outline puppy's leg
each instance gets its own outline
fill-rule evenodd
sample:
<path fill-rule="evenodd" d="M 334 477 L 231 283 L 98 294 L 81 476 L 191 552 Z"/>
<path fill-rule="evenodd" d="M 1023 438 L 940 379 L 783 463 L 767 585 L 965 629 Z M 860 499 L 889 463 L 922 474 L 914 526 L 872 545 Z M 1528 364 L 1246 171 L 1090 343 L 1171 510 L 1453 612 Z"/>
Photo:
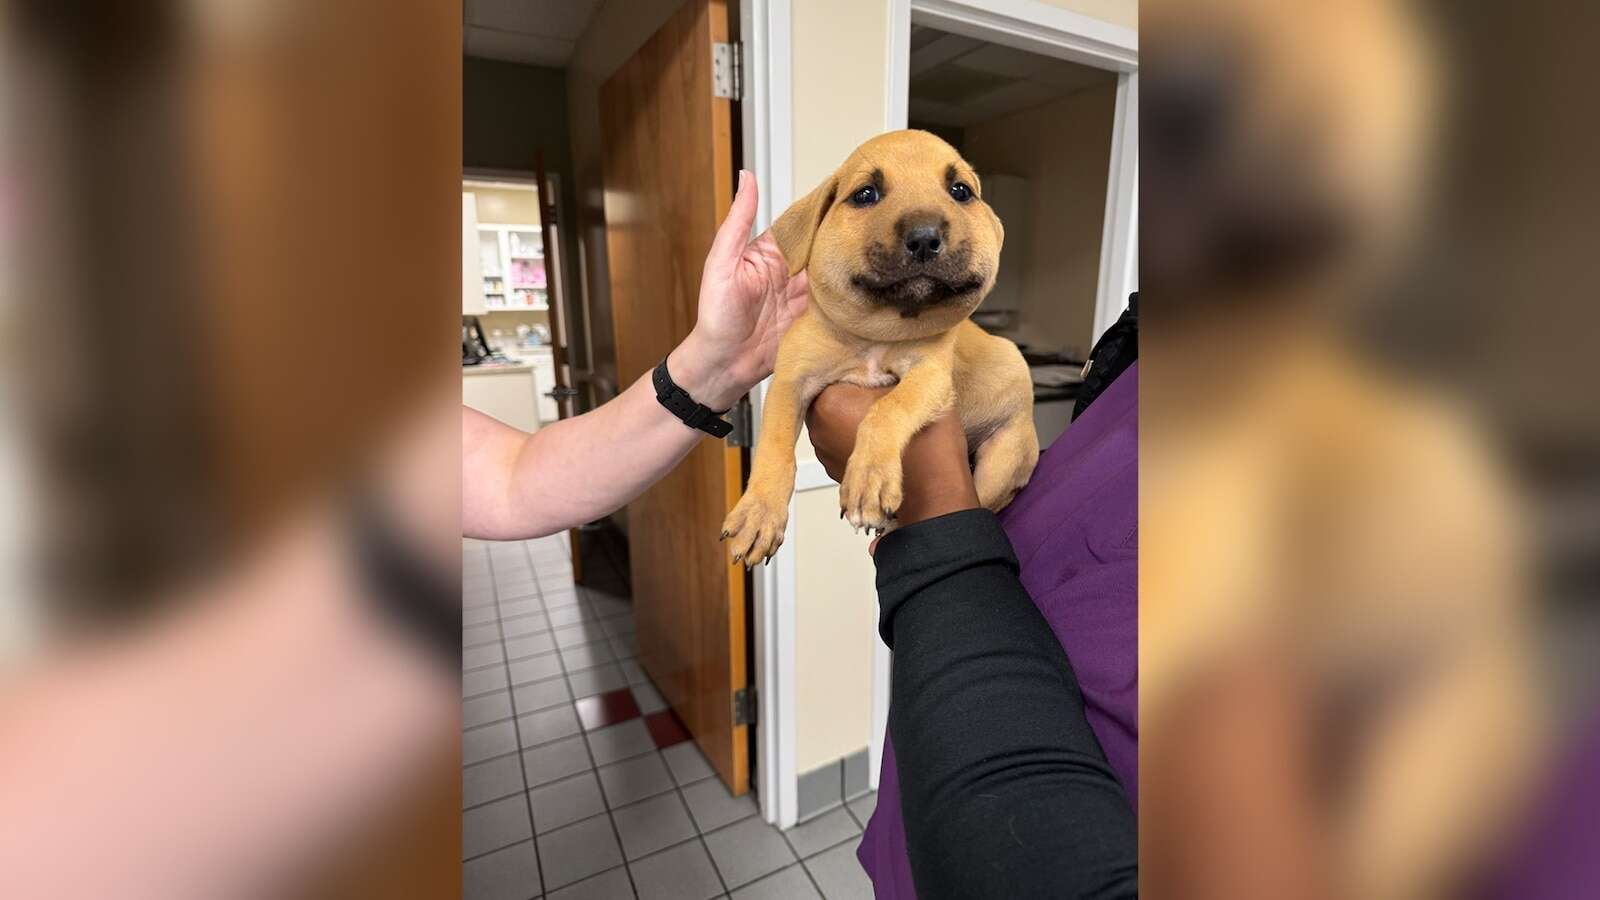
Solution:
<path fill-rule="evenodd" d="M 1029 409 L 1023 409 L 1006 422 L 976 449 L 976 466 L 974 472 L 974 484 L 980 503 L 995 513 L 1004 508 L 1027 482 L 1038 461 L 1040 451 L 1035 427 Z"/>
<path fill-rule="evenodd" d="M 794 380 L 775 378 L 765 397 L 760 435 L 745 493 L 723 522 L 723 538 L 728 541 L 733 560 L 751 566 L 771 556 L 782 544 L 796 471 L 795 448 L 800 422 L 810 399 Z"/>
<path fill-rule="evenodd" d="M 954 399 L 950 359 L 931 359 L 912 366 L 896 387 L 873 404 L 859 426 L 855 447 L 848 462 L 840 488 L 840 497 L 843 515 L 855 528 L 888 529 L 902 501 L 902 455 L 907 443 L 921 428 L 949 409 Z"/>

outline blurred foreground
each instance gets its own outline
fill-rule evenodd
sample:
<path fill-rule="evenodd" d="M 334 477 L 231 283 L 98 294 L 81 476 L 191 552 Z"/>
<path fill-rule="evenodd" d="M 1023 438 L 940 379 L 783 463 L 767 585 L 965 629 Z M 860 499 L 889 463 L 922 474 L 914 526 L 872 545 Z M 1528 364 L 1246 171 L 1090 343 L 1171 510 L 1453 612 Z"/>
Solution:
<path fill-rule="evenodd" d="M 1141 860 L 1144 894 L 1153 897 L 1590 897 L 1600 892 L 1600 836 L 1592 822 L 1600 787 L 1600 439 L 1596 226 L 1600 155 L 1587 91 L 1595 11 L 1582 4 L 1415 4 L 1396 0 L 1146 0 L 1141 4 L 1142 100 L 1141 658 Z"/>
<path fill-rule="evenodd" d="M 459 262 L 460 10 L 445 4 L 399 10 L 388 3 L 212 2 L 131 4 L 12 2 L 0 9 L 0 327 L 5 337 L 0 380 L 0 673 L 1 892 L 9 897 L 453 896 L 459 894 L 458 667 L 385 614 L 382 594 L 354 563 L 349 509 L 358 489 L 382 501 L 389 529 L 448 583 L 459 584 L 458 403 L 453 344 Z"/>

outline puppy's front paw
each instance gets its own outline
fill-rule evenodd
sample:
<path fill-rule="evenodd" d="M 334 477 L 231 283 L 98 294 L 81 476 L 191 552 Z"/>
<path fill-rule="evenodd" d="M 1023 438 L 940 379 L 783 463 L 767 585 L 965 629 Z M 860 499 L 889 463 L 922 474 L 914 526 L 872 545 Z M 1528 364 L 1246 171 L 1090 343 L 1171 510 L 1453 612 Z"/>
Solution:
<path fill-rule="evenodd" d="M 899 458 L 894 454 L 880 454 L 864 453 L 859 450 L 849 460 L 840 488 L 841 515 L 855 528 L 875 529 L 881 532 L 890 528 L 902 501 L 902 470 Z"/>
<path fill-rule="evenodd" d="M 723 525 L 722 537 L 728 544 L 733 560 L 751 567 L 770 558 L 783 543 L 788 510 L 787 503 L 778 503 L 757 493 L 747 492 L 728 515 Z"/>

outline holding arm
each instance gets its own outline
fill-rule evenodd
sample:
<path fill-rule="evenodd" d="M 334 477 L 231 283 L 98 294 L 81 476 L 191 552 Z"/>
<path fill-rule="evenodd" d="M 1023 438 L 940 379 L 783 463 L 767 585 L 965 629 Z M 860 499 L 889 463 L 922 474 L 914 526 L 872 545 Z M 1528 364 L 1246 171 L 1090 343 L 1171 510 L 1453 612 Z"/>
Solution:
<path fill-rule="evenodd" d="M 919 897 L 1135 897 L 1137 892 L 1137 833 L 1132 808 L 1086 720 L 1076 678 L 1061 646 L 1018 579 L 1018 563 L 994 515 L 979 506 L 968 465 L 965 435 L 955 414 L 946 414 L 916 435 L 904 451 L 905 495 L 897 529 L 874 544 L 881 609 L 880 633 L 894 651 L 890 727 L 896 751 L 908 850 Z M 822 392 L 807 422 L 820 459 L 836 478 L 853 448 L 855 429 L 877 392 L 838 384 Z"/>
<path fill-rule="evenodd" d="M 682 423 L 658 403 L 648 374 L 613 400 L 588 413 L 527 434 L 471 409 L 462 410 L 462 526 L 465 536 L 492 539 L 521 539 L 551 534 L 606 515 L 634 499 L 673 468 L 706 435 Z M 804 273 L 789 278 L 787 264 L 769 233 L 748 241 L 756 210 L 757 192 L 753 177 L 741 171 L 739 191 L 709 253 L 702 278 L 697 322 L 692 333 L 668 355 L 668 369 L 674 381 L 699 403 L 716 410 L 728 408 L 772 371 L 780 337 L 805 309 L 807 289 Z"/>

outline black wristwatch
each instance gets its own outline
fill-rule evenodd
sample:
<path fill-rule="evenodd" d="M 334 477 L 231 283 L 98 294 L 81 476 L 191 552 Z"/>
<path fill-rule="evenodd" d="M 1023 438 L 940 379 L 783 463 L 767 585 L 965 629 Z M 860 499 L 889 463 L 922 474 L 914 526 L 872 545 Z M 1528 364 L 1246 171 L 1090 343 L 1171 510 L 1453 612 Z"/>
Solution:
<path fill-rule="evenodd" d="M 719 439 L 729 434 L 732 429 L 732 424 L 720 417 L 729 410 L 714 411 L 696 401 L 673 381 L 667 369 L 667 361 L 665 357 L 653 372 L 653 383 L 658 401 L 670 412 L 688 426 L 705 432 Z"/>

